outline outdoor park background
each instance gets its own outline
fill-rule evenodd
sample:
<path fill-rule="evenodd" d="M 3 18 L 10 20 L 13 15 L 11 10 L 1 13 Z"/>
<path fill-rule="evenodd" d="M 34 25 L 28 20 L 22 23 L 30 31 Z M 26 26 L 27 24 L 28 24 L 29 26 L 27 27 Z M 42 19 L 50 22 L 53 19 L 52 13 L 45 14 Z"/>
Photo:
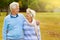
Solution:
<path fill-rule="evenodd" d="M 40 24 L 41 36 L 42 40 L 60 40 L 60 0 L 0 0 L 0 40 L 2 40 L 2 35 L 3 21 L 5 16 L 10 12 L 9 8 L 9 4 L 14 1 L 15 1 L 19 2 L 20 6 L 20 12 L 23 14 L 25 14 L 25 11 L 28 7 L 35 10 L 37 12 L 36 15 L 36 20 L 40 20 Z"/>

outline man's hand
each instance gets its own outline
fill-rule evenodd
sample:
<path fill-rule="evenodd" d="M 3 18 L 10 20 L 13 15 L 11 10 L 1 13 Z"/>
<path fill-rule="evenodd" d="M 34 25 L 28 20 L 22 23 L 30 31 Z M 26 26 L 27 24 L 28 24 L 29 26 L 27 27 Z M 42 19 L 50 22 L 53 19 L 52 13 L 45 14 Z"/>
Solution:
<path fill-rule="evenodd" d="M 36 20 L 36 24 L 39 25 L 40 25 L 40 21 L 38 20 Z"/>

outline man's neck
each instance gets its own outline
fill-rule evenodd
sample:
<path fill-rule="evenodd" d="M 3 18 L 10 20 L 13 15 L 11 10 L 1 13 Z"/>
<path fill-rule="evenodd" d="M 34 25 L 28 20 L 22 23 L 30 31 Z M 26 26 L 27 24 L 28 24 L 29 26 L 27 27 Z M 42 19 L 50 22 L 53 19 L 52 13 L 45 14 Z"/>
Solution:
<path fill-rule="evenodd" d="M 16 17 L 17 14 L 15 13 L 11 13 L 12 16 Z"/>
<path fill-rule="evenodd" d="M 12 13 L 10 14 L 15 16 L 17 14 Z"/>

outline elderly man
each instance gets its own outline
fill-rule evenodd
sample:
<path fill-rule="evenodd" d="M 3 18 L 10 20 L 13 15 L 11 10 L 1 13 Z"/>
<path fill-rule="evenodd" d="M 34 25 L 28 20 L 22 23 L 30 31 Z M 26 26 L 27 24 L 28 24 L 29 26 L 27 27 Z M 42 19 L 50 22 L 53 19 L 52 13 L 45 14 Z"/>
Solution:
<path fill-rule="evenodd" d="M 24 20 L 25 20 L 23 15 L 22 14 L 18 14 L 19 12 L 19 4 L 16 2 L 14 2 L 10 4 L 10 7 L 11 13 L 5 17 L 4 21 L 3 34 L 3 40 L 23 40 L 24 35 L 23 32 L 23 28 L 22 30 Z"/>

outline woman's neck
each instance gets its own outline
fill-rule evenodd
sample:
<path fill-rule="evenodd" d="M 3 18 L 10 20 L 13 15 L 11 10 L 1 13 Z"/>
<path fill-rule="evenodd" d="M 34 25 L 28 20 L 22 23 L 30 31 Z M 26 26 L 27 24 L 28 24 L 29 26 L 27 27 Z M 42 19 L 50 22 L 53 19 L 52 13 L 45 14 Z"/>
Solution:
<path fill-rule="evenodd" d="M 32 19 L 28 20 L 30 22 L 28 23 L 32 23 Z"/>

